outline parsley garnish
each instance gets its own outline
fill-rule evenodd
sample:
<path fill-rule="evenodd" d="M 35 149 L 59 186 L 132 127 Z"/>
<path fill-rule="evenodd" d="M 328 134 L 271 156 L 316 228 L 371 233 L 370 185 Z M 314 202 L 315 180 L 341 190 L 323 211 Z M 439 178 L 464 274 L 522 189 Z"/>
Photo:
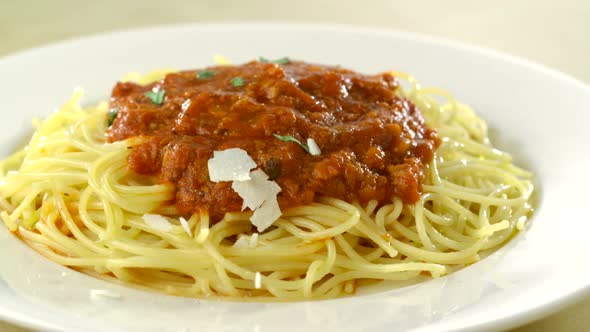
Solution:
<path fill-rule="evenodd" d="M 153 104 L 160 105 L 162 104 L 166 93 L 165 90 L 160 90 L 156 92 L 152 91 L 149 91 L 144 94 L 152 101 Z"/>
<path fill-rule="evenodd" d="M 270 60 L 262 56 L 258 58 L 258 60 L 259 62 L 264 63 L 272 62 L 273 63 L 283 65 L 281 64 L 286 64 L 290 63 L 290 59 L 287 57 L 283 57 L 278 59 L 272 60 Z"/>
<path fill-rule="evenodd" d="M 290 61 L 288 57 L 282 57 L 284 58 L 280 58 L 273 61 L 274 63 L 279 64 L 288 64 Z"/>
<path fill-rule="evenodd" d="M 234 77 L 231 81 L 232 86 L 237 87 L 243 86 L 245 82 L 243 78 L 238 76 L 239 77 Z"/>
<path fill-rule="evenodd" d="M 106 126 L 109 127 L 112 125 L 118 113 L 119 109 L 116 107 L 114 108 L 109 110 L 107 117 Z"/>
<path fill-rule="evenodd" d="M 199 72 L 198 71 L 197 78 L 200 79 L 208 79 L 212 77 L 218 73 L 216 71 L 208 70 L 204 70 Z"/>
<path fill-rule="evenodd" d="M 282 136 L 277 134 L 273 134 L 273 136 L 282 141 L 289 142 L 293 142 L 298 144 L 308 153 L 310 153 L 309 146 L 308 148 L 307 144 L 302 143 L 298 140 L 290 135 Z"/>

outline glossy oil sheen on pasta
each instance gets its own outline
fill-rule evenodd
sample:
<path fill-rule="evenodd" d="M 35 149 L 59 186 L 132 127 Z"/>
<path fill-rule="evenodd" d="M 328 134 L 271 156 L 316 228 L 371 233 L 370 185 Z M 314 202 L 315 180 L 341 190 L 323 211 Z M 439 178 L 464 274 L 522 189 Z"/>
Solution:
<path fill-rule="evenodd" d="M 407 146 L 402 158 L 391 158 L 385 167 L 368 167 L 376 175 L 388 174 L 387 166 L 403 165 L 413 157 L 406 168 L 419 183 L 414 188 L 418 194 L 411 199 L 404 195 L 404 188 L 396 189 L 395 174 L 385 181 L 386 189 L 378 187 L 374 196 L 348 191 L 360 189 L 362 185 L 351 185 L 343 195 L 332 188 L 314 191 L 311 197 L 280 201 L 282 214 L 271 227 L 259 233 L 250 222 L 251 211 L 242 212 L 235 196 L 210 215 L 205 208 L 177 207 L 179 184 L 165 179 L 157 166 L 154 172 L 142 172 L 130 167 L 139 150 L 148 146 L 149 122 L 144 132 L 124 135 L 118 130 L 128 109 L 116 102 L 110 107 L 120 107 L 112 123 L 104 123 L 110 105 L 103 103 L 94 108 L 84 109 L 79 106 L 80 91 L 59 111 L 37 125 L 36 131 L 27 147 L 2 161 L 0 189 L 3 221 L 8 228 L 34 249 L 56 262 L 94 276 L 182 296 L 213 296 L 291 300 L 310 298 L 327 298 L 354 293 L 359 285 L 382 280 L 421 280 L 426 275 L 441 277 L 457 268 L 479 261 L 481 253 L 501 246 L 523 227 L 531 214 L 532 174 L 513 165 L 509 155 L 496 149 L 489 143 L 485 122 L 442 90 L 421 88 L 413 78 L 402 73 L 385 73 L 380 77 L 391 77 L 390 100 L 404 100 L 421 111 L 409 128 L 419 133 L 420 144 Z M 263 145 L 280 146 L 308 162 L 314 160 L 297 144 L 273 138 L 273 134 L 307 137 L 299 132 L 271 132 Z M 164 73 L 155 73 L 145 77 L 133 76 L 133 80 L 151 87 L 140 92 L 159 92 L 151 82 L 162 79 Z M 247 88 L 249 77 L 241 77 L 241 84 L 235 84 L 236 73 L 225 78 L 233 89 Z M 263 68 L 279 68 L 288 64 L 254 64 Z M 440 142 L 433 132 L 419 124 L 422 116 L 429 127 L 437 131 Z M 254 157 L 260 167 L 268 172 L 268 162 Z M 164 163 L 157 154 L 152 161 L 160 168 Z M 319 157 L 328 158 L 331 150 L 325 147 Z M 201 71 L 197 72 L 186 72 L 196 79 Z M 223 72 L 224 68 L 213 68 L 208 71 Z M 403 88 L 396 79 L 409 83 Z M 414 156 L 406 153 L 413 149 L 418 151 Z M 157 145 L 156 154 L 164 147 Z"/>

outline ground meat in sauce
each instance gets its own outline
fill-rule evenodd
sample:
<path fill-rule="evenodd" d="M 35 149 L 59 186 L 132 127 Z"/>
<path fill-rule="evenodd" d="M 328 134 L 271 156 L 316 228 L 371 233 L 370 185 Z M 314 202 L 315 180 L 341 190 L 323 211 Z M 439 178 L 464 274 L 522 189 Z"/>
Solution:
<path fill-rule="evenodd" d="M 277 196 L 282 209 L 312 202 L 319 195 L 333 196 L 349 202 L 377 200 L 381 204 L 388 202 L 395 196 L 410 204 L 419 200 L 424 164 L 429 162 L 440 142 L 435 131 L 427 127 L 416 105 L 395 95 L 399 83 L 391 74 L 365 75 L 336 67 L 290 61 L 287 65 L 253 61 L 244 65 L 207 67 L 207 78 L 198 78 L 200 71 L 186 71 L 169 74 L 161 81 L 144 86 L 133 83 L 117 83 L 112 92 L 110 107 L 119 111 L 107 134 L 109 142 L 142 135 L 147 141 L 133 148 L 128 159 L 129 167 L 134 172 L 157 176 L 160 182 L 175 184 L 177 208 L 183 215 L 207 209 L 215 222 L 226 212 L 241 210 L 242 200 L 231 188 L 231 182 L 209 182 L 207 164 L 214 151 L 237 147 L 246 150 L 259 166 L 279 184 L 283 191 Z M 272 134 L 289 135 L 303 142 L 312 137 L 321 149 L 321 156 L 312 156 L 297 144 L 279 140 Z M 165 90 L 164 102 L 159 105 L 146 96 L 146 92 Z M 244 80 L 242 85 L 231 82 L 238 77 Z"/>

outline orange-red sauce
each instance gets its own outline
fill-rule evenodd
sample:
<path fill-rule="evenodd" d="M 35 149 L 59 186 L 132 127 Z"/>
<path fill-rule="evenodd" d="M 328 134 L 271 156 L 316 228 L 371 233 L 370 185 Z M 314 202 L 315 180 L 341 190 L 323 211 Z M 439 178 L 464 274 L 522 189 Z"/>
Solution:
<path fill-rule="evenodd" d="M 197 78 L 199 71 L 186 71 L 169 74 L 160 81 L 144 86 L 133 83 L 117 83 L 112 92 L 111 109 L 118 109 L 117 115 L 107 134 L 110 142 L 143 135 L 147 141 L 134 148 L 128 159 L 130 171 L 157 176 L 160 182 L 174 184 L 176 192 L 175 203 L 181 214 L 208 210 L 214 221 L 220 219 L 225 212 L 241 210 L 242 200 L 231 188 L 231 182 L 209 182 L 207 163 L 214 151 L 237 147 L 245 150 L 267 174 L 279 184 L 282 190 L 278 197 L 281 208 L 311 203 L 317 195 L 323 195 L 365 203 L 373 199 L 382 204 L 398 196 L 407 204 L 419 200 L 424 164 L 432 160 L 434 151 L 440 142 L 435 131 L 427 127 L 418 109 L 411 101 L 397 97 L 394 93 L 400 83 L 391 74 L 365 75 L 336 67 L 290 61 L 286 64 L 262 63 L 257 61 L 237 66 L 223 66 L 207 68 L 215 74 L 207 78 Z M 321 156 L 312 156 L 296 143 L 280 141 L 272 134 L 290 135 L 303 143 L 312 137 L 321 149 Z M 164 102 L 158 106 L 146 95 L 147 91 L 165 90 Z M 244 85 L 235 84 L 235 78 L 241 78 Z"/>

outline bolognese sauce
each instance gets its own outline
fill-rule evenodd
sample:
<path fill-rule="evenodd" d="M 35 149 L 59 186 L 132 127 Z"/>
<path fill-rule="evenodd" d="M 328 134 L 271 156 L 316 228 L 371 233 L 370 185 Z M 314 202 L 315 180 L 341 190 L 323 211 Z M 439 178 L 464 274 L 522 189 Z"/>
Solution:
<path fill-rule="evenodd" d="M 364 203 L 374 199 L 382 205 L 397 196 L 410 205 L 419 199 L 425 164 L 431 161 L 440 141 L 435 131 L 427 126 L 417 107 L 411 101 L 397 96 L 398 80 L 389 73 L 365 75 L 337 67 L 310 64 L 294 61 L 284 61 L 280 63 L 254 61 L 242 65 L 212 67 L 202 70 L 185 71 L 168 74 L 160 81 L 145 86 L 129 82 L 117 83 L 112 92 L 110 108 L 116 112 L 107 132 L 108 141 L 112 142 L 138 136 L 142 137 L 142 143 L 134 147 L 128 158 L 128 168 L 136 173 L 154 175 L 160 182 L 173 184 L 176 192 L 175 204 L 181 214 L 207 210 L 214 221 L 221 219 L 224 212 L 241 211 L 242 199 L 232 190 L 230 182 L 212 182 L 208 177 L 207 163 L 215 151 L 236 148 L 244 149 L 264 172 L 282 188 L 278 198 L 281 209 L 312 203 L 318 194 Z M 311 138 L 322 151 L 319 155 L 311 155 L 304 142 Z"/>

